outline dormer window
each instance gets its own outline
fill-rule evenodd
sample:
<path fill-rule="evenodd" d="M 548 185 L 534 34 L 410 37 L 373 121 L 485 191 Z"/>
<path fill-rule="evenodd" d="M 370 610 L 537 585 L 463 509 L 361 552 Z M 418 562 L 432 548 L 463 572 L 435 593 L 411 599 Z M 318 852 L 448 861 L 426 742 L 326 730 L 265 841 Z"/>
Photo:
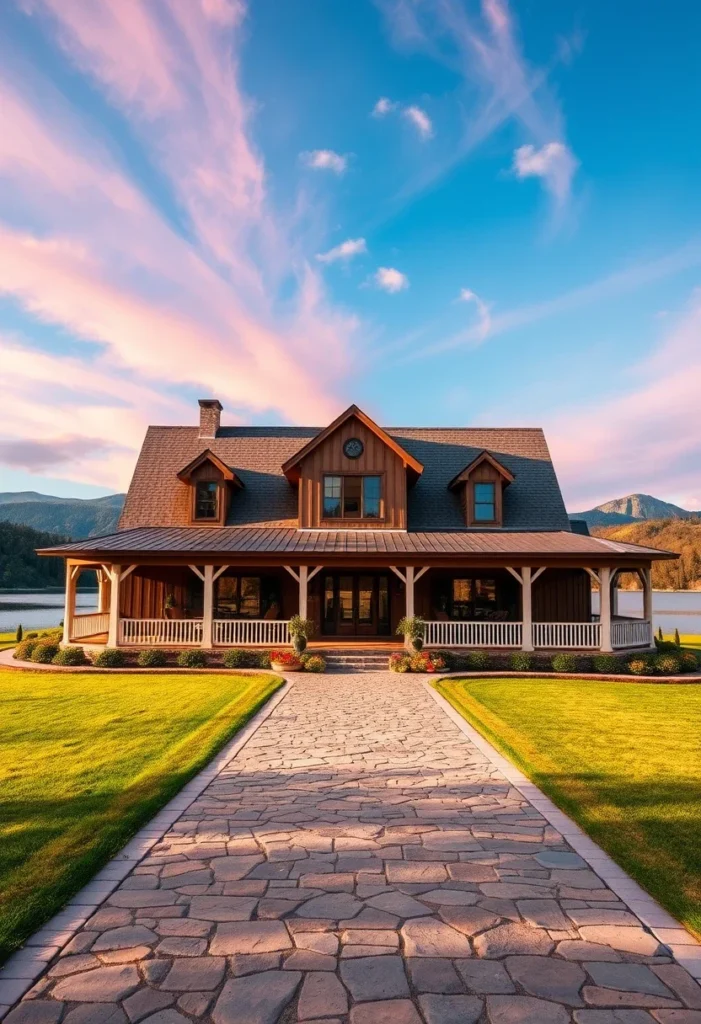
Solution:
<path fill-rule="evenodd" d="M 210 521 L 218 519 L 219 495 L 220 488 L 218 483 L 214 481 L 201 481 L 196 483 L 195 487 L 194 512 L 193 518 L 196 520 L 205 520 Z"/>
<path fill-rule="evenodd" d="M 323 519 L 380 519 L 382 510 L 381 477 L 376 475 L 325 475 L 324 479 L 323 502 Z"/>
<path fill-rule="evenodd" d="M 480 523 L 494 523 L 496 519 L 496 488 L 494 482 L 487 482 L 477 483 L 474 483 L 474 521 Z"/>

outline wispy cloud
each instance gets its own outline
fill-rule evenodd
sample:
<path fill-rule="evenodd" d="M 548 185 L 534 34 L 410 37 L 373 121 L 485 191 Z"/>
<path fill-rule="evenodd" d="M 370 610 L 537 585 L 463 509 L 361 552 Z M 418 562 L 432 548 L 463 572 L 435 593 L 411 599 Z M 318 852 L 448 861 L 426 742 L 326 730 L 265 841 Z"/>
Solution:
<path fill-rule="evenodd" d="M 381 97 L 376 103 L 372 111 L 372 116 L 377 117 L 383 117 L 397 109 L 399 104 L 385 97 Z"/>
<path fill-rule="evenodd" d="M 578 164 L 567 145 L 561 142 L 548 142 L 539 149 L 529 144 L 517 148 L 514 154 L 513 169 L 518 178 L 536 177 L 543 179 L 558 204 L 564 203 L 569 196 L 572 179 Z"/>
<path fill-rule="evenodd" d="M 428 140 L 433 134 L 433 126 L 431 120 L 426 112 L 418 106 L 413 105 L 406 107 L 403 111 L 403 116 L 413 124 L 422 140 Z"/>
<path fill-rule="evenodd" d="M 89 343 L 74 364 L 74 380 L 91 379 L 91 395 L 111 394 L 110 383 L 116 380 L 130 397 L 115 398 L 109 413 L 77 392 L 73 402 L 82 419 L 77 426 L 71 406 L 45 417 L 39 402 L 30 401 L 36 351 L 30 332 L 16 341 L 25 357 L 16 361 L 12 395 L 0 410 L 0 439 L 42 443 L 81 436 L 130 446 L 130 457 L 103 460 L 73 446 L 74 459 L 60 463 L 62 476 L 122 487 L 147 421 L 184 422 L 196 418 L 177 392 L 218 394 L 230 420 L 270 412 L 284 419 L 327 419 L 339 405 L 336 383 L 342 377 L 356 320 L 328 302 L 320 273 L 299 255 L 297 240 L 267 194 L 265 166 L 250 137 L 251 109 L 239 85 L 237 64 L 243 6 L 221 0 L 177 4 L 132 0 L 124 5 L 95 0 L 88 16 L 82 0 L 31 0 L 32 15 L 78 70 L 92 77 L 141 144 L 141 160 L 156 169 L 181 223 L 155 206 L 148 191 L 130 174 L 97 125 L 86 119 L 36 66 L 5 63 L 0 75 L 3 127 L 0 139 L 0 291 L 22 306 L 28 319 L 50 323 Z M 65 380 L 65 359 L 55 357 L 53 382 Z M 32 211 L 23 226 L 22 210 Z"/>
<path fill-rule="evenodd" d="M 490 331 L 491 325 L 491 315 L 489 305 L 482 300 L 473 290 L 466 288 L 461 288 L 458 301 L 474 304 L 477 312 L 478 322 L 476 329 L 482 338 L 486 338 Z"/>
<path fill-rule="evenodd" d="M 319 262 L 326 263 L 331 263 L 339 261 L 347 261 L 357 255 L 362 254 L 367 252 L 366 240 L 362 237 L 357 239 L 349 239 L 324 253 L 317 254 L 316 258 Z"/>
<path fill-rule="evenodd" d="M 323 150 L 316 150 L 302 154 L 303 162 L 310 168 L 316 170 L 326 170 L 331 171 L 337 174 L 343 174 L 347 168 L 348 162 L 347 157 L 339 154 L 331 150 L 325 149 Z"/>
<path fill-rule="evenodd" d="M 395 268 L 379 267 L 374 276 L 374 280 L 377 287 L 391 294 L 399 292 L 409 287 L 409 281 L 407 276 Z"/>

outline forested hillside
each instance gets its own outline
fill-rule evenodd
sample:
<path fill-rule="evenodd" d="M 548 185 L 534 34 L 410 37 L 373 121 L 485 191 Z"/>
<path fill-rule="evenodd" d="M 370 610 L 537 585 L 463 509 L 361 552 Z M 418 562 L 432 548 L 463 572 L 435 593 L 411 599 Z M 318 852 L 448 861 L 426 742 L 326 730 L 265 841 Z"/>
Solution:
<path fill-rule="evenodd" d="M 28 527 L 0 521 L 0 588 L 29 589 L 49 587 L 64 587 L 64 573 L 63 560 L 59 558 L 41 558 L 36 555 L 34 548 L 47 547 L 63 542 L 69 538 L 56 534 L 38 531 Z"/>
<path fill-rule="evenodd" d="M 659 589 L 684 589 L 701 590 L 701 518 L 686 519 L 668 519 L 640 522 L 623 525 L 592 529 L 593 534 L 605 538 L 670 550 L 681 554 L 679 561 L 662 561 L 653 563 L 652 574 L 653 587 Z M 630 589 L 638 589 L 639 585 L 630 583 Z M 626 589 L 627 580 L 621 584 Z"/>
<path fill-rule="evenodd" d="M 0 521 L 4 521 L 29 526 L 38 531 L 52 532 L 74 539 L 103 535 L 114 531 L 124 500 L 124 494 L 117 494 L 95 499 L 64 498 L 29 491 L 0 493 Z"/>

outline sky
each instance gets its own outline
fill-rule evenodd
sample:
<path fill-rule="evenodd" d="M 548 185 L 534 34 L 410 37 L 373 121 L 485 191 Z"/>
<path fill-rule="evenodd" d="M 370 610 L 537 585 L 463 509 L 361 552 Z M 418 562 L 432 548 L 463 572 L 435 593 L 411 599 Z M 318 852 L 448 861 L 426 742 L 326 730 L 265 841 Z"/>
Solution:
<path fill-rule="evenodd" d="M 199 397 L 219 397 L 225 423 L 324 425 L 354 401 L 383 425 L 544 426 L 569 510 L 574 512 L 637 490 L 701 510 L 701 267 L 700 6 L 684 3 L 674 16 L 661 4 L 619 0 L 250 0 L 4 0 L 0 19 L 0 488 L 89 497 L 126 489 L 147 424 L 196 424 Z"/>

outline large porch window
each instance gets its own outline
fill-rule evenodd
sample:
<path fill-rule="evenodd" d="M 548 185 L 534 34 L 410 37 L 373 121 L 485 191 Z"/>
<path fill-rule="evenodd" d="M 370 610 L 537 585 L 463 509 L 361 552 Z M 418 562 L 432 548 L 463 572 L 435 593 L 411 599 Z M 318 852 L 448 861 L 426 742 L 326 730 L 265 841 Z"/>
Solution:
<path fill-rule="evenodd" d="M 214 618 L 219 619 L 255 619 L 280 617 L 280 599 L 276 582 L 259 576 L 234 575 L 224 574 L 215 583 Z"/>
<path fill-rule="evenodd" d="M 432 613 L 440 620 L 470 621 L 479 620 L 506 620 L 515 616 L 513 588 L 508 580 L 500 580 L 490 577 L 466 577 L 438 578 L 434 580 L 431 597 Z"/>

